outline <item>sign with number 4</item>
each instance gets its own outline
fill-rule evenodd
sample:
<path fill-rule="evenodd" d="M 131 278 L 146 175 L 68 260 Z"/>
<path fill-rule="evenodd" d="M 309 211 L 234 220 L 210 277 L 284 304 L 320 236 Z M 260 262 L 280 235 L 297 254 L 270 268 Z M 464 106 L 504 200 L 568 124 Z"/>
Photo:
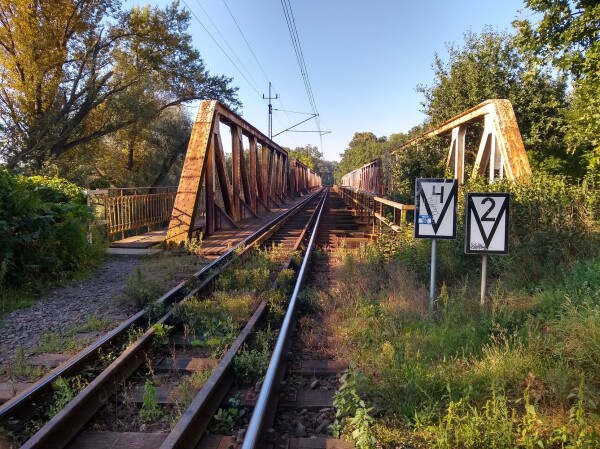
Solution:
<path fill-rule="evenodd" d="M 444 179 L 416 178 L 415 199 L 415 238 L 448 239 L 456 239 L 456 218 L 457 202 L 458 184 L 456 179 Z"/>
<path fill-rule="evenodd" d="M 509 194 L 505 193 L 467 193 L 466 218 L 465 254 L 508 254 L 509 203 Z"/>

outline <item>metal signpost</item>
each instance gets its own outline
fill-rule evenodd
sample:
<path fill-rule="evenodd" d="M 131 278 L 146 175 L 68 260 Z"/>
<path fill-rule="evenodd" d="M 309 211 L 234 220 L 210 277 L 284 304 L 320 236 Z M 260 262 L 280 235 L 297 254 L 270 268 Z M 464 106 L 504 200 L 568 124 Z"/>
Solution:
<path fill-rule="evenodd" d="M 415 197 L 415 238 L 432 238 L 430 297 L 430 308 L 434 309 L 436 272 L 436 247 L 437 239 L 456 239 L 456 219 L 458 184 L 457 179 L 444 179 L 418 178 L 416 182 Z"/>
<path fill-rule="evenodd" d="M 484 306 L 485 302 L 487 275 L 487 254 L 508 254 L 509 203 L 509 193 L 467 193 L 465 232 L 465 254 L 482 254 L 482 270 L 480 303 Z"/>

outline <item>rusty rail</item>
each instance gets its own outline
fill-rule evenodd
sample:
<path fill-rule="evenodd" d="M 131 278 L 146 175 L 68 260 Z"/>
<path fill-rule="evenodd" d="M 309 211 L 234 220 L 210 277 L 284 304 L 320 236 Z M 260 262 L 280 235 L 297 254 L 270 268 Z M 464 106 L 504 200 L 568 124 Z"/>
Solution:
<path fill-rule="evenodd" d="M 117 386 L 146 360 L 141 354 L 151 342 L 155 329 L 151 326 L 147 332 L 83 390 L 60 412 L 42 427 L 23 447 L 30 448 L 64 447 L 86 423 L 106 398 L 116 390 Z M 190 291 L 186 290 L 186 282 L 182 282 L 156 301 L 163 303 L 184 300 L 194 295 L 211 284 L 219 273 L 231 263 L 234 258 L 253 248 L 255 244 L 267 238 L 284 222 L 308 204 L 319 192 L 312 193 L 281 215 L 272 219 L 257 231 L 234 246 L 217 259 L 193 275 L 202 281 Z M 201 404 L 205 412 L 207 407 L 218 407 L 220 400 L 212 400 L 215 396 L 224 395 L 230 382 L 231 361 L 235 353 L 245 342 L 254 324 L 263 317 L 268 302 L 264 301 L 244 330 L 230 349 L 190 408 Z M 66 373 L 63 365 L 29 389 L 0 407 L 0 418 L 20 418 L 25 420 L 32 416 L 33 411 L 42 400 L 42 395 L 51 390 L 52 383 L 57 377 Z M 188 429 L 186 423 L 173 430 L 169 438 L 177 440 L 177 444 L 168 447 L 179 447 L 191 438 L 196 440 L 193 445 L 183 447 L 194 447 L 200 437 L 197 426 Z M 141 311 L 113 332 L 101 339 L 103 345 L 115 339 L 133 324 L 139 322 L 146 312 Z M 196 425 L 201 421 L 211 418 L 214 412 L 198 414 L 192 410 L 184 414 L 183 421 L 192 420 Z M 84 356 L 72 364 L 67 362 L 69 373 L 81 368 L 84 362 L 88 361 L 92 354 L 86 350 Z M 163 324 L 172 315 L 171 310 L 158 321 Z M 100 348 L 100 344 L 94 344 L 91 352 L 96 353 Z"/>

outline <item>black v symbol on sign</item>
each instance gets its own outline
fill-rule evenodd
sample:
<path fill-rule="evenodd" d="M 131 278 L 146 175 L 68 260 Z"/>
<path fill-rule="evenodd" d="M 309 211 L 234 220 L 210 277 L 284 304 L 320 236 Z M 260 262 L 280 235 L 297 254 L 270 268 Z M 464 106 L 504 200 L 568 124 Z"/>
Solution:
<path fill-rule="evenodd" d="M 503 215 L 507 209 L 508 201 L 504 200 L 502 205 L 494 221 L 494 223 L 490 231 L 489 236 L 486 233 L 482 224 L 482 219 L 480 217 L 471 197 L 467 200 L 469 201 L 470 208 L 473 213 L 476 222 L 485 244 L 485 247 L 487 250 L 489 246 L 501 221 Z"/>
<path fill-rule="evenodd" d="M 443 206 L 442 210 L 437 220 L 434 219 L 430 206 L 426 197 L 424 193 L 424 190 L 421 186 L 420 196 L 424 203 L 427 212 L 432 218 L 432 226 L 435 234 L 436 234 L 440 226 L 452 200 L 452 199 L 456 200 L 457 194 L 457 184 L 452 182 L 452 188 L 449 195 L 447 197 L 446 201 Z"/>

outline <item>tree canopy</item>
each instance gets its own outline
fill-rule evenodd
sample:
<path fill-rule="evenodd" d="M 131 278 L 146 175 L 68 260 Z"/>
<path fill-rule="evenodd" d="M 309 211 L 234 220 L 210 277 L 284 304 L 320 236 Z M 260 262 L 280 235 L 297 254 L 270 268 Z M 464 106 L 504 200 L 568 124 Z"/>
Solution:
<path fill-rule="evenodd" d="M 49 2 L 33 2 L 26 0 L 0 0 L 0 113 L 4 143 L 0 155 L 10 168 L 27 163 L 39 168 L 49 157 L 58 157 L 70 150 L 135 125 L 138 132 L 169 107 L 196 99 L 216 98 L 234 108 L 240 105 L 230 79 L 224 76 L 212 76 L 205 67 L 198 51 L 191 46 L 191 38 L 187 31 L 190 16 L 176 1 L 163 9 L 149 6 L 122 10 L 118 0 L 56 0 Z"/>
<path fill-rule="evenodd" d="M 297 159 L 308 167 L 316 172 L 321 176 L 322 184 L 325 185 L 334 185 L 334 173 L 337 169 L 338 163 L 334 161 L 327 161 L 323 159 L 323 155 L 317 147 L 316 147 L 309 144 L 304 147 L 297 147 L 292 150 L 286 147 L 289 157 Z"/>
<path fill-rule="evenodd" d="M 378 137 L 371 132 L 356 132 L 348 145 L 348 147 L 344 152 L 340 154 L 341 160 L 335 172 L 335 180 L 339 183 L 344 175 L 374 160 L 383 156 L 396 149 L 404 142 L 409 139 L 408 134 L 402 133 L 391 134 L 389 138 L 386 136 Z"/>
<path fill-rule="evenodd" d="M 527 19 L 513 22 L 518 31 L 518 45 L 532 57 L 532 62 L 538 65 L 551 65 L 573 79 L 572 103 L 567 115 L 566 140 L 571 152 L 586 159 L 589 173 L 598 174 L 600 167 L 600 117 L 598 113 L 600 106 L 600 4 L 593 0 L 579 0 L 575 2 L 567 0 L 557 0 L 550 2 L 542 0 L 525 0 L 525 5 L 542 17 L 536 24 Z"/>
<path fill-rule="evenodd" d="M 317 147 L 316 147 L 309 144 L 304 147 L 297 147 L 293 150 L 286 148 L 288 152 L 289 157 L 298 160 L 312 170 L 316 170 L 319 160 L 321 160 L 323 156 Z"/>
<path fill-rule="evenodd" d="M 567 152 L 564 137 L 566 114 L 568 108 L 567 85 L 565 77 L 556 77 L 548 70 L 543 68 L 533 69 L 527 65 L 528 59 L 517 47 L 512 35 L 487 28 L 480 34 L 470 32 L 464 33 L 464 46 L 447 45 L 447 61 L 435 53 L 433 65 L 434 79 L 432 85 L 421 85 L 416 89 L 424 95 L 423 111 L 427 116 L 427 125 L 434 126 L 489 98 L 507 98 L 513 105 L 523 140 L 533 166 L 550 172 L 580 174 L 580 168 Z"/>

